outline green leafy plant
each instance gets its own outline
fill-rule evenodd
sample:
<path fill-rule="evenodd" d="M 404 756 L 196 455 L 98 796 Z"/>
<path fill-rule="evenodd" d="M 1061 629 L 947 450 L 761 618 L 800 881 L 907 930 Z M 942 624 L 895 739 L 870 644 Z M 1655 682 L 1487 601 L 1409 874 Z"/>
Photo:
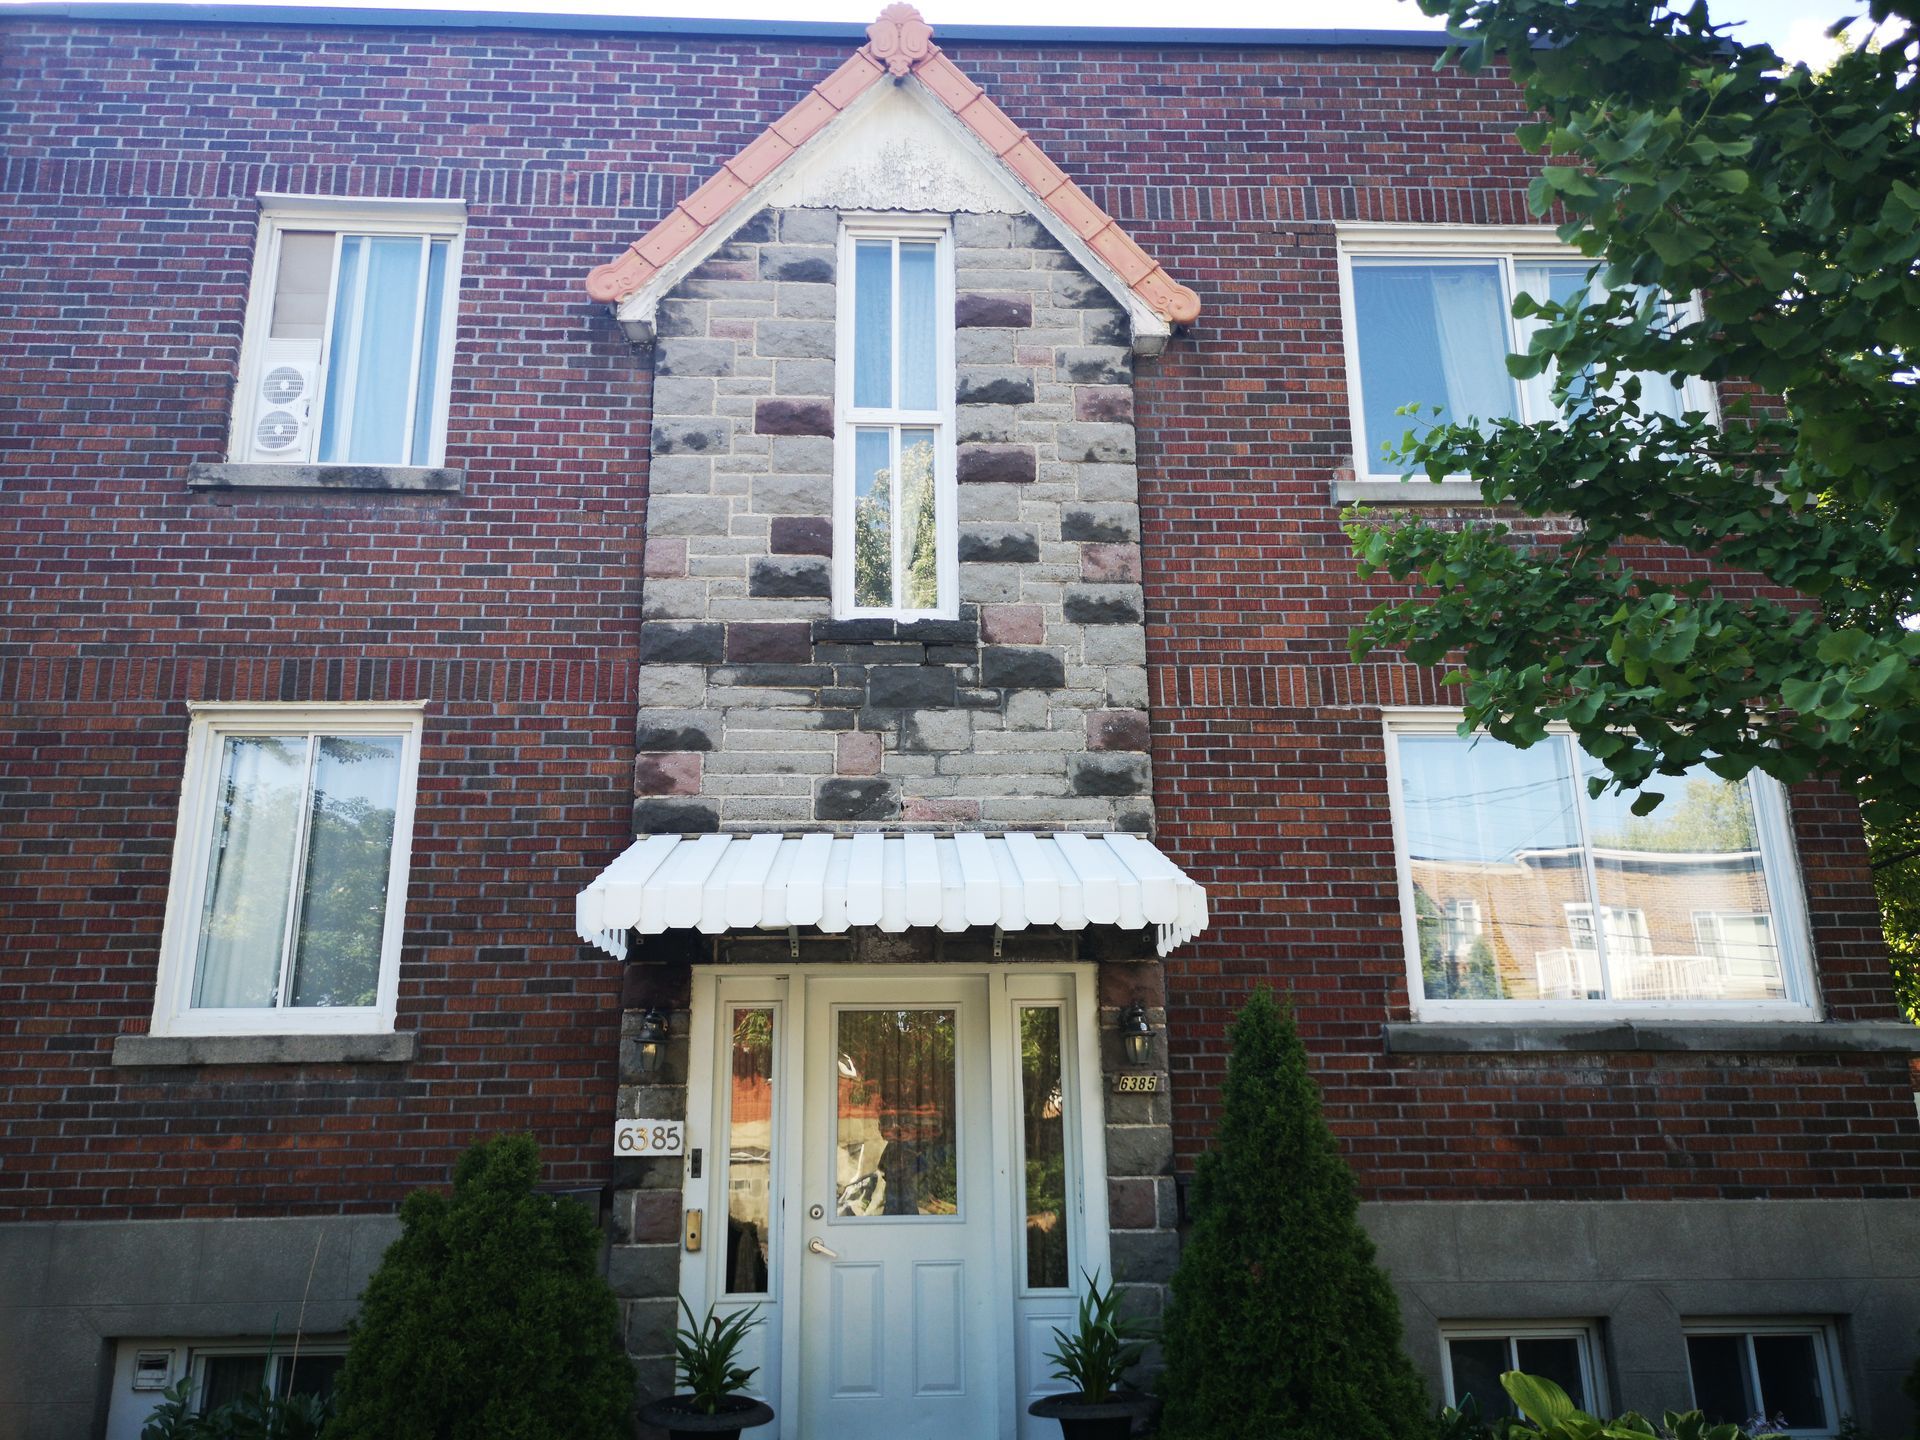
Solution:
<path fill-rule="evenodd" d="M 1162 1332 L 1166 1368 L 1160 1379 L 1162 1440 L 1427 1440 L 1433 1423 L 1425 1386 L 1402 1350 L 1398 1302 L 1358 1219 L 1356 1185 L 1321 1112 L 1319 1095 L 1291 1015 L 1267 992 L 1252 995 L 1235 1024 L 1215 1146 L 1197 1165 L 1190 1195 L 1193 1223 L 1175 1274 Z"/>
<path fill-rule="evenodd" d="M 366 1286 L 338 1387 L 338 1413 L 326 1440 L 623 1440 L 631 1434 L 635 1376 L 621 1339 L 619 1306 L 600 1270 L 601 1235 L 596 1217 L 576 1201 L 539 1192 L 540 1152 L 529 1135 L 505 1135 L 472 1146 L 456 1164 L 451 1195 L 420 1190 L 407 1197 L 401 1211 L 402 1230 Z"/>
<path fill-rule="evenodd" d="M 676 1372 L 699 1410 L 711 1416 L 726 1398 L 741 1393 L 758 1370 L 737 1365 L 738 1350 L 748 1332 L 758 1322 L 759 1304 L 723 1319 L 710 1309 L 703 1323 L 697 1318 L 683 1295 L 679 1301 L 689 1324 L 674 1331 Z"/>
<path fill-rule="evenodd" d="M 1709 1422 L 1701 1412 L 1665 1413 L 1659 1427 L 1632 1411 L 1608 1422 L 1580 1411 L 1565 1391 L 1551 1380 L 1514 1371 L 1501 1375 L 1501 1383 L 1522 1418 L 1495 1424 L 1494 1440 L 1631 1440 L 1779 1440 L 1785 1440 L 1771 1432 L 1751 1433 L 1738 1424 Z"/>
<path fill-rule="evenodd" d="M 1045 1356 L 1058 1367 L 1052 1372 L 1053 1378 L 1065 1380 L 1089 1403 L 1104 1403 L 1120 1388 L 1125 1372 L 1137 1364 L 1145 1352 L 1152 1331 L 1144 1321 L 1120 1317 L 1121 1297 L 1111 1282 L 1103 1293 L 1094 1275 L 1083 1273 L 1088 1288 L 1080 1303 L 1072 1335 L 1056 1327 L 1053 1332 L 1059 1347 Z"/>
<path fill-rule="evenodd" d="M 202 1414 L 193 1410 L 191 1378 L 184 1378 L 163 1392 L 163 1400 L 143 1425 L 140 1440 L 317 1440 L 331 1419 L 331 1402 L 318 1396 L 299 1393 L 277 1397 L 265 1386 Z"/>
<path fill-rule="evenodd" d="M 1535 117 L 1516 130 L 1520 145 L 1545 156 L 1528 203 L 1593 263 L 1592 282 L 1564 301 L 1518 300 L 1534 338 L 1507 366 L 1516 379 L 1549 378 L 1558 417 L 1426 425 L 1417 417 L 1396 447 L 1416 477 L 1470 476 L 1486 501 L 1556 525 L 1349 513 L 1360 574 L 1409 584 L 1354 631 L 1354 651 L 1396 647 L 1416 664 L 1447 665 L 1470 725 L 1524 747 L 1563 721 L 1619 788 L 1658 803 L 1645 782 L 1702 765 L 1729 781 L 1759 769 L 1789 784 L 1820 774 L 1856 791 L 1883 834 L 1920 809 L 1920 631 L 1908 626 L 1920 600 L 1920 388 L 1910 382 L 1920 340 L 1920 126 L 1920 26 L 1890 23 L 1817 74 L 1713 21 L 1707 2 L 1658 6 L 1646 0 L 1418 0 L 1425 13 L 1445 16 L 1454 45 L 1442 62 L 1474 71 L 1502 58 Z M 1642 375 L 1727 384 L 1721 417 L 1643 403 Z M 1862 0 L 1871 22 L 1912 20 L 1912 0 Z M 1702 297 L 1698 311 L 1661 304 L 1660 295 Z"/>

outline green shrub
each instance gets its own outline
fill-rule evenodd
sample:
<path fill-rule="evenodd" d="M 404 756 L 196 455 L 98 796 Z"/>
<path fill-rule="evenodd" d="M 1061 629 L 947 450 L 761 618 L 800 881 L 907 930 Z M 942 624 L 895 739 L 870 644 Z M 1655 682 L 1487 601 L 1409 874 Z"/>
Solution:
<path fill-rule="evenodd" d="M 142 1426 L 141 1440 L 318 1440 L 331 1413 L 330 1402 L 313 1395 L 299 1393 L 277 1398 L 267 1386 L 201 1414 L 192 1409 L 192 1379 L 184 1378 L 163 1392 L 163 1400 Z"/>
<path fill-rule="evenodd" d="M 578 1202 L 538 1194 L 539 1154 L 531 1137 L 514 1134 L 475 1145 L 457 1163 L 451 1196 L 422 1190 L 407 1197 L 401 1212 L 403 1230 L 367 1285 L 338 1387 L 338 1413 L 326 1440 L 611 1440 L 631 1434 L 634 1374 L 620 1341 L 618 1304 L 599 1270 L 600 1235 L 595 1218 Z"/>
<path fill-rule="evenodd" d="M 1316 1087 L 1291 1016 L 1269 994 L 1252 997 L 1235 1027 L 1216 1146 L 1196 1168 L 1191 1196 L 1193 1220 L 1165 1315 L 1162 1437 L 1173 1440 L 1427 1440 L 1433 1424 L 1424 1387 L 1401 1348 L 1398 1304 L 1357 1216 L 1355 1183 L 1323 1119 Z"/>
<path fill-rule="evenodd" d="M 1501 1383 L 1520 1415 L 1501 1419 L 1475 1429 L 1448 1429 L 1448 1421 L 1459 1412 L 1443 1411 L 1439 1431 L 1451 1440 L 1652 1440 L 1785 1440 L 1765 1432 L 1753 1434 L 1736 1424 L 1709 1422 L 1699 1410 L 1683 1413 L 1667 1412 L 1658 1426 L 1632 1411 L 1610 1421 L 1599 1419 L 1579 1410 L 1561 1387 L 1549 1380 L 1515 1371 L 1501 1375 Z"/>

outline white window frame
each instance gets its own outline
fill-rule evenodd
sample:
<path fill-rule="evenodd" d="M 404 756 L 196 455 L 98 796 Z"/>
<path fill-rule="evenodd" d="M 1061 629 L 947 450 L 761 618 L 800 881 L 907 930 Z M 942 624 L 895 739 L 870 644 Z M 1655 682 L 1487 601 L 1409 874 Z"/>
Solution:
<path fill-rule="evenodd" d="M 315 466 L 359 462 L 323 462 L 318 460 L 262 461 L 252 459 L 251 435 L 258 412 L 257 394 L 270 325 L 282 236 L 289 231 L 332 231 L 336 255 L 329 281 L 328 310 L 322 326 L 320 360 L 316 372 L 313 424 L 317 442 L 329 372 L 334 299 L 341 234 L 398 235 L 448 240 L 446 293 L 442 309 L 434 389 L 440 400 L 431 418 L 428 456 L 414 458 L 412 466 L 438 467 L 444 464 L 454 347 L 457 334 L 466 214 L 463 200 L 374 199 L 263 192 L 259 197 L 260 215 L 234 402 L 231 415 L 228 452 L 230 462 Z M 409 432 L 420 397 L 416 391 L 409 409 Z M 387 469 L 410 468 L 396 464 L 371 467 Z"/>
<path fill-rule="evenodd" d="M 1553 226 L 1412 225 L 1350 221 L 1336 227 L 1342 329 L 1354 479 L 1339 486 L 1339 499 L 1469 503 L 1480 496 L 1478 483 L 1462 475 L 1434 483 L 1419 471 L 1405 475 L 1376 469 L 1381 438 L 1367 436 L 1353 276 L 1354 260 L 1395 260 L 1406 263 L 1499 263 L 1509 311 L 1502 316 L 1512 353 L 1525 353 L 1531 323 L 1511 316 L 1510 306 L 1519 292 L 1514 269 L 1521 263 L 1593 262 L 1559 238 Z M 1715 426 L 1722 422 L 1714 385 L 1697 377 L 1688 377 L 1682 387 L 1685 407 L 1704 412 Z M 1531 415 L 1527 385 L 1515 380 L 1518 417 L 1527 423 L 1554 417 Z M 1701 311 L 1697 295 L 1675 307 L 1686 321 L 1699 319 Z"/>
<path fill-rule="evenodd" d="M 163 930 L 151 1034 L 195 1036 L 309 1034 L 384 1034 L 393 1032 L 425 701 L 348 704 L 239 704 L 196 702 L 190 705 L 191 723 Z M 376 1004 L 364 1007 L 193 1008 L 191 1000 L 224 739 L 229 735 L 304 734 L 317 731 L 326 734 L 401 734 L 403 741 Z"/>
<path fill-rule="evenodd" d="M 953 619 L 959 614 L 954 294 L 954 251 L 950 225 L 944 216 L 904 214 L 842 214 L 838 246 L 835 425 L 834 532 L 832 567 L 833 614 L 838 618 Z M 934 429 L 938 605 L 932 610 L 885 606 L 857 606 L 854 602 L 853 525 L 856 482 L 855 437 L 857 427 L 909 427 Z M 854 405 L 855 249 L 859 240 L 935 241 L 936 394 L 941 405 L 932 411 Z M 894 293 L 896 341 L 899 290 L 896 246 Z M 894 501 L 899 500 L 897 474 Z"/>
<path fill-rule="evenodd" d="M 1813 1337 L 1815 1357 L 1828 1407 L 1827 1423 L 1819 1428 L 1791 1427 L 1779 1433 L 1801 1440 L 1831 1440 L 1838 1435 L 1842 1421 L 1851 1411 L 1846 1388 L 1837 1328 L 1831 1320 L 1794 1317 L 1746 1318 L 1683 1320 L 1682 1328 L 1684 1338 L 1730 1335 L 1743 1338 L 1748 1379 L 1757 1395 L 1761 1394 L 1752 1337 L 1770 1335 L 1807 1335 Z M 1687 1367 L 1690 1403 L 1695 1403 L 1690 1352 Z M 1752 1417 L 1734 1417 L 1733 1424 Z"/>
<path fill-rule="evenodd" d="M 1389 707 L 1382 710 L 1383 737 L 1411 1006 L 1414 1019 L 1453 1022 L 1502 1022 L 1635 1019 L 1757 1021 L 1796 1021 L 1821 1019 L 1814 952 L 1785 788 L 1771 777 L 1755 770 L 1749 779 L 1766 893 L 1771 904 L 1787 997 L 1776 1001 L 1517 1000 L 1429 999 L 1425 996 L 1398 740 L 1407 735 L 1457 735 L 1462 712 L 1451 707 Z M 1569 726 L 1549 725 L 1549 736 L 1571 737 Z M 1585 794 L 1578 767 L 1569 783 Z M 1601 910 L 1596 904 L 1594 915 L 1598 933 Z"/>
<path fill-rule="evenodd" d="M 1477 1321 L 1442 1323 L 1440 1332 L 1443 1386 L 1446 1405 L 1457 1408 L 1460 1398 L 1455 1381 L 1450 1341 L 1496 1339 L 1507 1341 L 1508 1369 L 1519 1369 L 1515 1341 L 1541 1339 L 1572 1339 L 1578 1343 L 1582 1377 L 1587 1392 L 1583 1408 L 1587 1413 L 1605 1417 L 1608 1407 L 1605 1379 L 1599 1359 L 1597 1325 L 1590 1321 Z"/>

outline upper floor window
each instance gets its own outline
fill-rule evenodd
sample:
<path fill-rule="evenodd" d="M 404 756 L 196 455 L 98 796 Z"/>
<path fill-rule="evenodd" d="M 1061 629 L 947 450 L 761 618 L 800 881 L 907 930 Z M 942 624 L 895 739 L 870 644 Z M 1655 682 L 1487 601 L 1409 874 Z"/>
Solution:
<path fill-rule="evenodd" d="M 871 220 L 849 218 L 842 227 L 839 274 L 834 580 L 835 611 L 841 615 L 914 618 L 957 615 L 952 260 L 947 224 L 914 217 L 878 217 Z"/>
<path fill-rule="evenodd" d="M 459 202 L 386 202 L 274 197 L 264 201 L 231 447 L 234 462 L 390 466 L 438 466 L 443 458 L 463 223 Z"/>
<path fill-rule="evenodd" d="M 1361 226 L 1342 227 L 1340 234 L 1348 375 L 1358 477 L 1376 481 L 1401 479 L 1411 467 L 1407 460 L 1384 453 L 1407 433 L 1440 424 L 1512 419 L 1530 423 L 1555 417 L 1552 372 L 1521 382 L 1507 372 L 1506 357 L 1524 351 L 1540 322 L 1511 315 L 1515 296 L 1567 303 L 1590 289 L 1592 261 L 1559 242 L 1552 231 L 1532 228 Z M 1696 381 L 1677 387 L 1665 376 L 1641 375 L 1641 411 L 1678 416 L 1691 409 L 1713 413 L 1711 387 Z M 1425 408 L 1418 418 L 1395 413 L 1411 403 Z"/>
<path fill-rule="evenodd" d="M 205 705 L 195 707 L 175 849 L 153 1030 L 156 1034 L 341 1033 L 392 1030 L 422 716 L 421 705 Z"/>
<path fill-rule="evenodd" d="M 1568 733 L 1556 733 L 1524 751 L 1485 736 L 1461 737 L 1457 712 L 1417 711 L 1389 716 L 1388 747 L 1401 885 L 1416 1009 L 1428 1017 L 1510 1019 L 1544 1008 L 1669 1013 L 1676 1007 L 1731 1016 L 1811 1010 L 1812 984 L 1783 794 L 1777 783 L 1757 773 L 1739 782 L 1723 781 L 1702 768 L 1655 784 L 1666 800 L 1645 818 L 1631 815 L 1632 795 L 1588 796 L 1587 779 L 1605 772 Z"/>

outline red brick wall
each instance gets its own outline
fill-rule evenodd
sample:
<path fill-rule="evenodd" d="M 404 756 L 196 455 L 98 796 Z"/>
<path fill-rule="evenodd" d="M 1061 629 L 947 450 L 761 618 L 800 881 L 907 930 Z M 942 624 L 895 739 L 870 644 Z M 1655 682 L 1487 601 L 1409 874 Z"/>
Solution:
<path fill-rule="evenodd" d="M 28 21 L 9 24 L 0 56 L 8 238 L 0 273 L 16 323 L 0 336 L 0 563 L 9 620 L 0 648 L 0 914 L 0 1215 L 110 1216 L 386 1208 L 484 1130 L 530 1126 L 569 1182 L 602 1181 L 614 1078 L 618 967 L 572 941 L 571 895 L 626 836 L 648 371 L 577 284 L 845 57 L 841 43 Z M 1920 1180 L 1906 1067 L 1884 1062 L 1388 1060 L 1379 1027 L 1408 1003 L 1376 705 L 1441 698 L 1411 671 L 1346 663 L 1346 631 L 1376 598 L 1356 588 L 1327 483 L 1350 451 L 1330 221 L 1343 218 L 1521 222 L 1527 162 L 1507 141 L 1516 106 L 1495 77 L 1434 76 L 1430 53 L 1014 48 L 952 44 L 954 57 L 1206 304 L 1200 324 L 1142 371 L 1138 391 L 1161 839 L 1212 891 L 1215 927 L 1169 966 L 1182 1166 L 1204 1143 L 1233 1005 L 1256 983 L 1293 990 L 1327 1081 L 1329 1108 L 1374 1197 L 1873 1194 Z M 415 698 L 430 697 L 399 1015 L 423 1042 L 411 1068 L 127 1073 L 105 1065 L 113 1037 L 148 1017 L 189 699 Z M 430 500 L 211 498 L 184 489 L 186 464 L 223 456 L 259 190 L 466 197 L 471 215 L 447 458 L 468 472 L 464 495 Z M 1830 791 L 1796 797 L 1810 904 L 1829 1007 L 1842 1019 L 1892 1016 L 1856 822 Z"/>

